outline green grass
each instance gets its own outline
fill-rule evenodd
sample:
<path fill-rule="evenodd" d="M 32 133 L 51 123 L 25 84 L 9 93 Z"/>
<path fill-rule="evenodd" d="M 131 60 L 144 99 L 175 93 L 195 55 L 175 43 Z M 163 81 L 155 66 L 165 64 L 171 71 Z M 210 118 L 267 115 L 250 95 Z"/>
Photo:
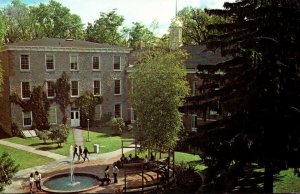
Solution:
<path fill-rule="evenodd" d="M 1 153 L 6 152 L 14 159 L 15 163 L 20 165 L 20 170 L 36 166 L 43 165 L 54 161 L 56 160 L 46 157 L 42 156 L 29 152 L 28 152 L 21 150 L 16 149 L 8 146 L 0 145 L 0 154 L 3 154 Z"/>
<path fill-rule="evenodd" d="M 300 176 L 299 178 L 296 174 L 295 176 L 292 168 L 290 168 L 290 169 L 282 171 L 277 175 L 276 174 L 275 179 L 277 179 L 274 183 L 274 192 L 277 193 L 298 193 L 300 192 Z"/>

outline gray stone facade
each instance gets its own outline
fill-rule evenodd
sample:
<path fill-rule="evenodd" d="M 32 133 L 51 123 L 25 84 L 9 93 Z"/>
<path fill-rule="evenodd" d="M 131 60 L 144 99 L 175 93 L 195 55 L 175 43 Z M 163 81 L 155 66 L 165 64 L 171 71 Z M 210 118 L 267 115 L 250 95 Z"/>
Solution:
<path fill-rule="evenodd" d="M 100 94 L 103 98 L 101 114 L 110 112 L 114 116 L 115 108 L 115 104 L 121 104 L 122 116 L 124 120 L 128 120 L 127 109 L 127 93 L 125 69 L 126 69 L 130 49 L 125 47 L 113 46 L 82 41 L 58 39 L 41 39 L 39 40 L 29 41 L 21 43 L 16 43 L 3 47 L 0 51 L 2 54 L 0 56 L 8 56 L 9 60 L 0 59 L 4 63 L 9 63 L 4 65 L 9 66 L 9 71 L 4 72 L 9 84 L 9 94 L 16 93 L 22 96 L 22 82 L 29 82 L 31 90 L 35 86 L 43 85 L 47 93 L 47 81 L 55 81 L 60 78 L 63 72 L 66 72 L 71 81 L 78 81 L 78 96 L 83 95 L 86 91 L 94 93 L 94 81 L 99 80 L 101 84 L 100 90 Z M 11 103 L 11 123 L 16 123 L 20 129 L 27 128 L 31 126 L 24 126 L 24 118 L 22 110 L 19 106 Z M 21 55 L 25 55 L 29 56 L 29 70 L 22 70 L 20 66 L 21 60 Z M 54 68 L 50 70 L 46 68 L 46 55 L 53 56 Z M 53 103 L 52 105 L 56 110 L 57 124 L 60 124 L 62 120 L 62 114 L 57 104 Z M 114 56 L 119 56 L 121 61 L 120 70 L 114 70 Z M 71 70 L 70 56 L 77 58 L 77 70 Z M 100 69 L 93 69 L 93 57 L 100 57 Z M 120 80 L 121 94 L 115 94 L 115 79 Z M 68 111 L 68 121 L 71 125 L 71 106 Z M 73 101 L 76 97 L 71 98 Z"/>

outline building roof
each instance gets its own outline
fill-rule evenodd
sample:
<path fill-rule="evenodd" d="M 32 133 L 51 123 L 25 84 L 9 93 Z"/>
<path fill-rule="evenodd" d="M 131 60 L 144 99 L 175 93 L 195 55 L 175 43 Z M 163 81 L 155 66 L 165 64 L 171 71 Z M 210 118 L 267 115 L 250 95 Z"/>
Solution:
<path fill-rule="evenodd" d="M 96 50 L 94 49 L 109 50 L 126 50 L 130 51 L 131 49 L 127 47 L 118 46 L 106 44 L 103 44 L 92 42 L 81 40 L 66 39 L 52 38 L 45 38 L 41 39 L 36 39 L 34 40 L 17 42 L 9 44 L 1 48 L 3 49 L 0 50 L 5 50 L 7 49 L 14 50 L 14 48 L 43 48 L 48 48 L 67 49 L 89 49 Z"/>
<path fill-rule="evenodd" d="M 225 57 L 221 56 L 220 48 L 219 50 L 218 48 L 215 52 L 213 51 L 207 50 L 206 46 L 203 44 L 204 45 L 186 46 L 182 46 L 181 48 L 185 50 L 189 55 L 188 59 L 187 59 L 185 64 L 188 69 L 196 69 L 199 64 L 202 65 L 215 65 L 219 63 L 224 62 L 230 59 L 230 57 Z"/>

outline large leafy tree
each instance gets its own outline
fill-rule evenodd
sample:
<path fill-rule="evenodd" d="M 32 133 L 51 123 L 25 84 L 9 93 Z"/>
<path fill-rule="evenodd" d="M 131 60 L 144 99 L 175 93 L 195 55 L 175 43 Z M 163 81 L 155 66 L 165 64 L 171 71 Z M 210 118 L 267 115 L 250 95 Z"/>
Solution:
<path fill-rule="evenodd" d="M 7 31 L 6 22 L 6 18 L 2 11 L 0 9 L 0 45 L 3 45 L 5 42 L 5 38 Z"/>
<path fill-rule="evenodd" d="M 84 31 L 82 22 L 80 17 L 75 14 L 71 14 L 69 8 L 62 6 L 62 4 L 54 0 L 50 0 L 49 4 L 44 4 L 42 3 L 38 6 L 30 7 L 30 17 L 33 21 L 31 26 L 33 33 L 33 38 L 42 38 L 46 37 L 57 38 L 68 38 L 79 39 L 83 38 Z"/>
<path fill-rule="evenodd" d="M 94 42 L 103 43 L 107 43 L 113 45 L 119 45 L 124 43 L 124 41 L 120 32 L 120 29 L 124 21 L 124 17 L 120 15 L 118 15 L 116 10 L 115 9 L 107 13 L 101 12 L 100 14 L 100 18 L 94 21 L 94 24 L 88 23 L 88 25 L 86 31 L 86 40 Z"/>
<path fill-rule="evenodd" d="M 138 22 L 133 22 L 133 26 L 129 29 L 125 29 L 124 31 L 129 34 L 129 39 L 130 47 L 136 49 L 140 48 L 141 46 L 146 47 L 152 47 L 155 45 L 157 38 L 158 37 L 155 37 L 154 33 L 144 25 Z"/>
<path fill-rule="evenodd" d="M 136 113 L 137 119 L 135 131 L 136 131 L 136 138 L 141 141 L 141 146 L 145 148 L 165 150 L 172 149 L 175 145 L 178 138 L 177 134 L 182 127 L 181 115 L 177 107 L 183 104 L 183 98 L 187 96 L 189 89 L 186 79 L 186 72 L 183 64 L 187 54 L 180 50 L 174 51 L 169 51 L 160 49 L 156 50 L 141 52 L 138 56 L 139 62 L 134 66 L 130 75 L 130 79 L 133 85 L 133 90 L 130 96 L 130 100 Z"/>
<path fill-rule="evenodd" d="M 299 69 L 300 55 L 299 51 L 300 17 L 300 3 L 295 0 L 270 1 L 266 0 L 240 0 L 234 3 L 224 3 L 225 10 L 206 10 L 210 14 L 214 14 L 231 18 L 232 23 L 211 25 L 211 29 L 218 32 L 209 37 L 208 49 L 221 48 L 222 55 L 232 55 L 232 60 L 212 66 L 199 65 L 199 77 L 207 80 L 199 89 L 201 95 L 187 99 L 189 103 L 185 110 L 206 114 L 207 108 L 215 103 L 219 104 L 218 111 L 224 116 L 219 120 L 198 129 L 198 134 L 193 136 L 188 142 L 201 149 L 201 155 L 208 167 L 207 180 L 207 185 L 218 184 L 215 188 L 221 189 L 220 184 L 225 181 L 229 186 L 229 181 L 233 182 L 238 178 L 245 177 L 244 166 L 252 162 L 257 162 L 265 168 L 264 175 L 264 192 L 273 192 L 273 174 L 285 168 L 291 167 L 298 168 L 300 161 L 300 125 L 298 119 L 300 115 L 300 84 Z"/>
<path fill-rule="evenodd" d="M 178 16 L 177 16 L 182 23 L 183 33 L 182 31 L 183 44 L 186 45 L 199 45 L 204 42 L 207 38 L 209 34 L 209 32 L 207 28 L 209 24 L 218 23 L 222 22 L 222 23 L 226 22 L 224 18 L 219 16 L 211 16 L 207 14 L 204 10 L 198 8 L 186 7 L 185 8 L 178 12 Z"/>
<path fill-rule="evenodd" d="M 0 192 L 2 192 L 3 191 L 5 186 L 11 184 L 12 179 L 13 177 L 17 172 L 19 168 L 19 165 L 17 164 L 15 164 L 14 160 L 11 158 L 7 152 L 5 152 L 0 155 Z"/>

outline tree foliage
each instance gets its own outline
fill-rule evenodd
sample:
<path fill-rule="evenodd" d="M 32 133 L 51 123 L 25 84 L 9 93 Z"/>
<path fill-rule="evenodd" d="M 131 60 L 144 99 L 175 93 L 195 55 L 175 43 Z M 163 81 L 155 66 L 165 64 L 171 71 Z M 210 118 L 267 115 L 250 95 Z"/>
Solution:
<path fill-rule="evenodd" d="M 110 12 L 106 13 L 102 12 L 100 14 L 100 18 L 96 20 L 95 20 L 93 24 L 89 23 L 88 24 L 86 31 L 86 40 L 94 42 L 103 43 L 107 43 L 113 45 L 121 45 L 123 41 L 122 36 L 120 32 L 120 29 L 124 21 L 124 17 L 120 15 L 118 15 L 115 9 Z"/>
<path fill-rule="evenodd" d="M 3 191 L 5 186 L 11 184 L 11 181 L 14 176 L 17 172 L 19 168 L 19 165 L 16 165 L 14 161 L 9 155 L 7 152 L 4 152 L 0 157 L 0 192 L 2 192 Z"/>
<path fill-rule="evenodd" d="M 5 43 L 5 39 L 7 31 L 6 20 L 5 16 L 1 10 L 0 11 L 0 45 L 3 45 Z"/>
<path fill-rule="evenodd" d="M 91 93 L 90 92 L 86 92 L 86 93 L 75 100 L 75 104 L 80 108 L 80 124 L 82 127 L 86 127 L 87 125 L 87 120 L 88 118 L 91 124 L 92 124 L 94 120 L 95 112 L 95 106 L 102 103 L 103 99 L 101 96 L 95 96 Z"/>
<path fill-rule="evenodd" d="M 178 17 L 180 21 L 181 21 L 183 26 L 181 27 L 183 28 L 182 32 L 183 44 L 186 45 L 199 45 L 204 42 L 207 38 L 209 34 L 208 28 L 207 30 L 208 25 L 216 23 L 224 23 L 225 19 L 223 17 L 217 16 L 211 16 L 206 13 L 202 9 L 189 7 L 185 7 L 185 8 L 178 12 Z"/>
<path fill-rule="evenodd" d="M 67 76 L 66 72 L 63 72 L 61 77 L 58 79 L 57 80 L 55 85 L 56 99 L 55 97 L 56 103 L 60 105 L 60 109 L 63 114 L 62 124 L 66 124 L 67 120 L 67 108 L 71 102 L 70 101 L 70 83 L 68 75 Z"/>
<path fill-rule="evenodd" d="M 0 98 L 2 94 L 1 93 L 2 93 L 2 89 L 4 81 L 3 72 L 4 72 L 1 64 L 1 60 L 0 62 Z"/>
<path fill-rule="evenodd" d="M 188 99 L 188 105 L 185 110 L 198 113 L 203 112 L 214 103 L 220 103 L 219 111 L 223 118 L 198 129 L 199 133 L 191 138 L 188 142 L 201 149 L 201 156 L 208 167 L 206 179 L 208 185 L 218 184 L 214 188 L 225 189 L 220 186 L 225 179 L 233 181 L 245 175 L 243 170 L 245 165 L 254 162 L 265 167 L 264 186 L 265 192 L 272 192 L 273 186 L 273 174 L 287 167 L 299 167 L 300 157 L 300 125 L 298 121 L 300 114 L 299 94 L 300 90 L 299 64 L 300 4 L 295 0 L 288 0 L 272 1 L 240 0 L 234 3 L 224 3 L 225 10 L 206 10 L 210 14 L 215 14 L 221 16 L 229 17 L 232 22 L 224 24 L 216 24 L 208 27 L 216 33 L 209 36 L 208 49 L 221 48 L 222 55 L 231 55 L 233 59 L 213 66 L 199 65 L 199 78 L 207 80 L 205 84 L 199 87 L 200 95 Z"/>
<path fill-rule="evenodd" d="M 174 147 L 178 138 L 177 133 L 182 127 L 181 115 L 178 110 L 178 106 L 182 105 L 183 99 L 188 94 L 189 90 L 188 84 L 186 80 L 186 72 L 183 64 L 187 54 L 180 50 L 174 51 L 160 50 L 145 51 L 140 53 L 139 57 L 139 62 L 134 67 L 132 73 L 130 73 L 130 79 L 133 84 L 133 91 L 130 95 L 130 100 L 135 111 L 137 118 L 135 130 L 136 132 L 136 138 L 141 141 L 142 146 L 149 149 L 160 149 L 166 151 Z"/>
<path fill-rule="evenodd" d="M 57 142 L 58 146 L 58 147 L 62 147 L 62 143 L 66 142 L 69 134 L 71 130 L 71 128 L 67 125 L 66 125 L 63 124 L 58 127 L 54 128 L 50 130 L 50 134 L 48 135 L 50 139 Z"/>
<path fill-rule="evenodd" d="M 118 117 L 120 118 L 112 118 L 111 122 L 112 124 L 113 129 L 114 127 L 115 133 L 116 134 L 121 135 L 124 127 L 125 127 L 125 123 L 122 117 Z"/>

